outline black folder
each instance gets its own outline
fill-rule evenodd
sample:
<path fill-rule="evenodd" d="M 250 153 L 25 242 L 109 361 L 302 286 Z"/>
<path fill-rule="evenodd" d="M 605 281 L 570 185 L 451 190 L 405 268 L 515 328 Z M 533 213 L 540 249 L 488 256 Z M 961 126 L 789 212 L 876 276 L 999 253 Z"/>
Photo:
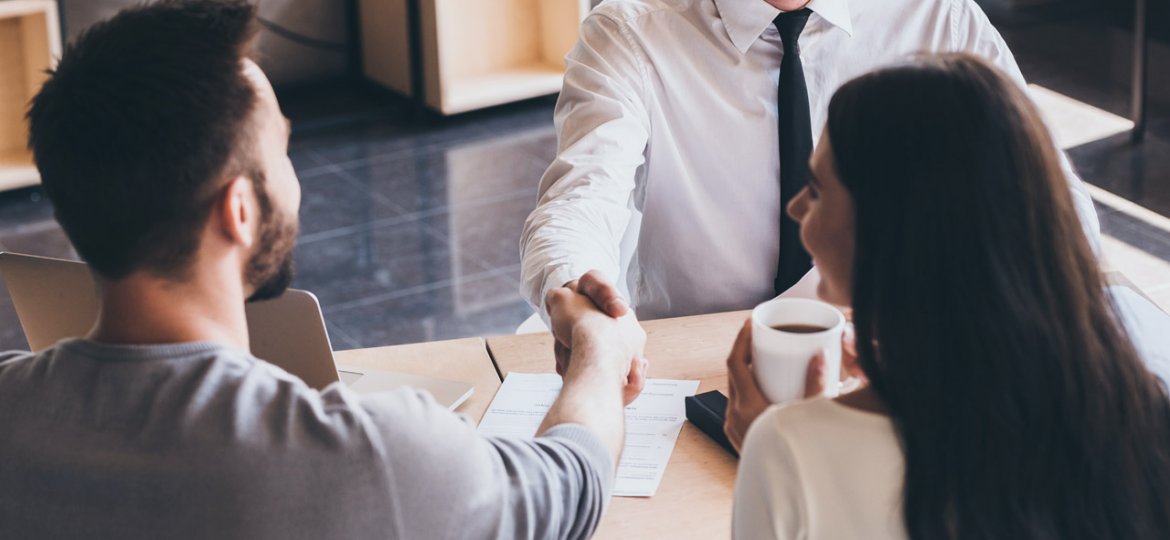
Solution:
<path fill-rule="evenodd" d="M 728 398 L 718 391 L 714 390 L 685 398 L 685 407 L 688 420 L 709 437 L 719 444 L 734 456 L 738 458 L 738 454 L 724 433 L 725 416 L 728 403 Z"/>

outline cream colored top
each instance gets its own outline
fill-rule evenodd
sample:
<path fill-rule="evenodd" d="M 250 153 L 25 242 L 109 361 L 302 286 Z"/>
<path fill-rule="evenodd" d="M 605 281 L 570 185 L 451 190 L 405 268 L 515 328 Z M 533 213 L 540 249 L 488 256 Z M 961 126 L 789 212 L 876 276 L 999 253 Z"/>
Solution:
<path fill-rule="evenodd" d="M 788 405 L 773 406 L 754 422 L 746 437 L 736 484 L 733 517 L 733 537 L 739 539 L 862 539 L 907 538 L 901 513 L 904 459 L 889 417 L 848 407 L 828 399 L 817 399 Z"/>
<path fill-rule="evenodd" d="M 862 539 L 907 538 L 902 517 L 902 489 L 904 482 L 904 458 L 891 421 L 887 416 L 861 411 L 825 398 L 793 404 L 774 406 L 761 415 L 748 431 L 738 473 L 733 514 L 733 537 L 741 539 Z M 1127 287 L 1109 287 L 1129 334 L 1149 370 L 1170 386 L 1170 316 Z"/>

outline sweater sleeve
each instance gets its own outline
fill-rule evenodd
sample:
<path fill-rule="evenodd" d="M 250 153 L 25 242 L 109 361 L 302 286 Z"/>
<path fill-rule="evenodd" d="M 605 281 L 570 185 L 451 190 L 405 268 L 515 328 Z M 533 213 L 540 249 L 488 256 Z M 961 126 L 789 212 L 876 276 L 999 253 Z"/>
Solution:
<path fill-rule="evenodd" d="M 602 443 L 593 433 L 581 425 L 565 424 L 554 427 L 535 439 L 481 437 L 472 421 L 437 404 L 428 393 L 406 390 L 362 398 L 373 425 L 375 453 L 384 458 L 391 500 L 386 501 L 387 510 L 394 507 L 404 538 L 458 538 L 573 539 L 590 537 L 597 526 L 611 494 L 615 466 Z"/>

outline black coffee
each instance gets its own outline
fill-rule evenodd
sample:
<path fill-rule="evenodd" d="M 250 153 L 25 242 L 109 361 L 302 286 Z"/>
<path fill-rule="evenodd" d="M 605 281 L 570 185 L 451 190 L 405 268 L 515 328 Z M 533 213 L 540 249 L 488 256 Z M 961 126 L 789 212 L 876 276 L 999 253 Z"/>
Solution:
<path fill-rule="evenodd" d="M 783 332 L 799 334 L 808 334 L 822 332 L 828 330 L 828 328 L 823 326 L 807 324 L 783 324 L 771 326 L 772 329 Z"/>

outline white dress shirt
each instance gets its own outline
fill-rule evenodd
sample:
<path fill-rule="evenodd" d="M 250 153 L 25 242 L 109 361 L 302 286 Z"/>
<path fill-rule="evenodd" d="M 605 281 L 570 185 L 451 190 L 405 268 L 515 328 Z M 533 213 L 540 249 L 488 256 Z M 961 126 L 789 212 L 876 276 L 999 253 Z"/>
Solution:
<path fill-rule="evenodd" d="M 544 294 L 594 268 L 616 281 L 643 319 L 743 309 L 772 297 L 779 250 L 780 201 L 777 114 L 777 83 L 783 48 L 773 20 L 780 12 L 762 0 L 607 0 L 583 21 L 579 42 L 566 58 L 567 71 L 555 114 L 559 153 L 540 182 L 538 205 L 525 224 L 521 242 L 523 295 L 542 313 Z M 824 126 L 829 99 L 838 87 L 854 77 L 927 51 L 968 51 L 987 58 L 1023 85 L 1023 78 L 1007 46 L 973 0 L 812 0 L 808 6 L 813 12 L 799 41 L 808 89 L 814 143 Z M 1091 201 L 1070 168 L 1069 174 L 1088 233 L 1094 241 L 1099 230 Z"/>

